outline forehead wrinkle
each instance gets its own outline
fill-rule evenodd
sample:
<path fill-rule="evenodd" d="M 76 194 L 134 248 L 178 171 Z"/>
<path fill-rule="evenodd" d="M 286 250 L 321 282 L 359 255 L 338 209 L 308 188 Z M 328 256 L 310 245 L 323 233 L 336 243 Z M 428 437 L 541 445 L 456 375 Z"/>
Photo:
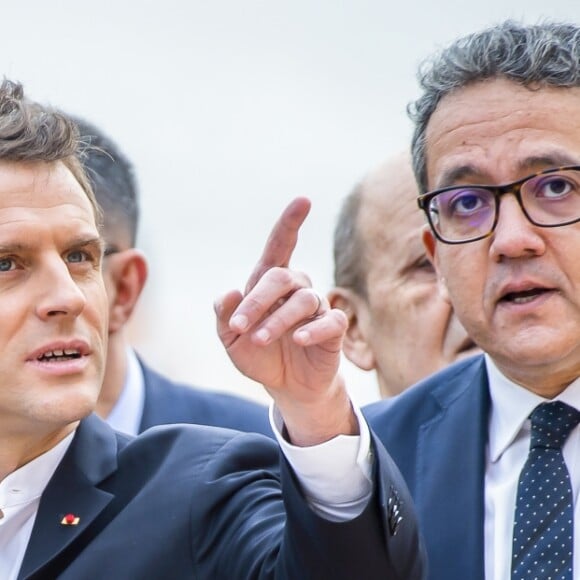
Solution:
<path fill-rule="evenodd" d="M 550 134 L 546 135 L 546 117 L 550 120 L 551 129 L 560 131 L 564 138 L 569 138 L 575 130 L 580 130 L 580 123 L 577 115 L 563 114 L 561 108 L 578 110 L 580 92 L 577 87 L 563 89 L 559 88 L 544 87 L 538 91 L 531 91 L 503 79 L 477 83 L 449 94 L 439 103 L 427 127 L 427 173 L 436 178 L 438 173 L 443 176 L 434 181 L 434 189 L 454 184 L 443 173 L 454 173 L 453 158 L 448 158 L 448 167 L 440 166 L 439 171 L 429 160 L 431 151 L 435 149 L 447 150 L 450 141 L 457 150 L 455 157 L 457 164 L 472 165 L 471 155 L 477 164 L 482 158 L 475 149 L 483 149 L 484 159 L 486 154 L 492 154 L 494 141 L 500 137 L 505 144 L 511 141 L 521 147 L 522 154 L 543 157 L 548 146 L 548 157 L 561 152 L 551 150 Z M 544 163 L 540 161 L 536 165 L 523 163 L 518 166 L 518 160 L 514 158 L 511 167 L 504 167 L 504 172 L 498 167 L 491 168 L 486 172 L 484 166 L 476 173 L 476 177 L 501 174 L 509 176 L 501 182 L 510 182 L 514 172 L 520 171 L 519 176 L 525 177 L 525 171 L 531 172 L 563 165 L 574 165 L 577 161 L 564 153 L 564 160 L 560 154 Z M 457 171 L 459 177 L 472 176 L 473 172 Z M 477 135 L 477 141 L 472 140 L 473 135 Z M 575 152 L 574 141 L 571 152 Z"/>
<path fill-rule="evenodd" d="M 67 246 L 74 247 L 80 247 L 94 245 L 104 248 L 104 240 L 98 236 L 77 236 L 68 240 L 67 241 Z M 8 242 L 4 243 L 0 242 L 0 252 L 7 253 L 28 251 L 34 248 L 34 245 L 30 243 L 14 242 L 15 243 Z"/>

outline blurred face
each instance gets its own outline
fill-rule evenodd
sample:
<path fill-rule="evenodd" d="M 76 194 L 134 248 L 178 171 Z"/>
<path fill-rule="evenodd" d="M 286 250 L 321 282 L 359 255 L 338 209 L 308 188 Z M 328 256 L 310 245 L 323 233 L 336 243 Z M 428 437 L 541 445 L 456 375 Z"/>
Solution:
<path fill-rule="evenodd" d="M 116 223 L 111 223 L 110 214 L 113 212 L 105 212 L 104 217 L 104 223 L 102 229 L 102 236 L 105 246 L 105 254 L 103 258 L 102 271 L 108 301 L 109 317 L 113 314 L 113 310 L 116 302 L 119 283 L 119 278 L 123 270 L 123 267 L 131 248 L 131 242 L 125 228 L 119 227 Z"/>
<path fill-rule="evenodd" d="M 553 228 L 540 228 L 527 221 L 512 193 L 501 198 L 498 226 L 491 237 L 467 244 L 452 246 L 433 241 L 432 235 L 426 235 L 426 243 L 436 262 L 436 266 L 458 315 L 475 341 L 492 356 L 504 373 L 513 380 L 547 397 L 554 396 L 580 374 L 580 223 Z M 440 102 L 429 123 L 427 133 L 428 182 L 431 189 L 460 184 L 504 184 L 551 167 L 580 164 L 580 88 L 528 90 L 503 79 L 479 83 L 452 93 Z"/>
<path fill-rule="evenodd" d="M 416 187 L 409 160 L 406 156 L 397 166 L 385 167 L 380 178 L 366 188 L 357 226 L 364 242 L 367 298 L 359 300 L 358 323 L 373 354 L 373 365 L 377 372 L 381 392 L 383 396 L 396 394 L 428 375 L 466 355 L 474 353 L 474 345 L 454 314 L 450 304 L 440 296 L 434 269 L 426 255 L 422 240 L 424 220 L 416 204 Z"/>
<path fill-rule="evenodd" d="M 61 163 L 17 163 L 0 161 L 0 309 L 2 316 L 0 332 L 0 434 L 11 435 L 54 432 L 70 429 L 70 424 L 86 415 L 93 409 L 101 385 L 106 345 L 107 305 L 104 286 L 100 271 L 102 247 L 91 204 L 82 189 L 69 170 Z"/>

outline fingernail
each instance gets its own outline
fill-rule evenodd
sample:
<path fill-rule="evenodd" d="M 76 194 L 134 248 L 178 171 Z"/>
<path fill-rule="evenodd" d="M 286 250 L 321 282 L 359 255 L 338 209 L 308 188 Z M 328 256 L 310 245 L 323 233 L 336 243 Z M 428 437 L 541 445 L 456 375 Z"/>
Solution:
<path fill-rule="evenodd" d="M 230 327 L 234 327 L 240 331 L 244 331 L 248 326 L 248 320 L 246 316 L 241 314 L 236 314 L 231 318 L 230 323 Z"/>

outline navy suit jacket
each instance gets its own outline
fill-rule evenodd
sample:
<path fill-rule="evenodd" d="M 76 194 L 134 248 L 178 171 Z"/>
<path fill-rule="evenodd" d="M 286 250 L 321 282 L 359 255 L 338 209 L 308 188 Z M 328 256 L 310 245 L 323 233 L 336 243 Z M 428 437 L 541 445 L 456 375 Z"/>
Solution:
<path fill-rule="evenodd" d="M 253 578 L 322 579 L 421 579 L 424 573 L 413 508 L 400 474 L 379 444 L 374 447 L 376 454 L 374 495 L 359 518 L 337 524 L 317 516 L 306 503 L 291 472 L 276 443 L 264 436 L 194 425 L 156 427 L 135 438 L 118 433 L 93 414 L 81 422 L 72 443 L 43 494 L 18 579 L 106 580 L 209 579 L 243 580 Z M 395 534 L 390 533 L 389 506 L 396 496 L 402 520 Z M 79 518 L 78 525 L 64 525 L 60 522 L 68 512 Z"/>
<path fill-rule="evenodd" d="M 485 455 L 488 438 L 489 392 L 484 359 L 481 355 L 460 362 L 428 378 L 392 400 L 386 400 L 367 406 L 363 411 L 373 429 L 399 467 L 408 485 L 415 504 L 421 532 L 424 537 L 428 558 L 430 580 L 484 580 L 484 491 Z"/>
<path fill-rule="evenodd" d="M 149 368 L 139 360 L 143 373 L 145 389 L 144 409 L 139 431 L 141 432 L 152 426 L 179 423 L 191 423 L 229 428 L 243 431 L 260 433 L 273 437 L 269 421 L 267 407 L 252 402 L 244 398 L 231 395 L 207 391 L 171 381 Z"/>

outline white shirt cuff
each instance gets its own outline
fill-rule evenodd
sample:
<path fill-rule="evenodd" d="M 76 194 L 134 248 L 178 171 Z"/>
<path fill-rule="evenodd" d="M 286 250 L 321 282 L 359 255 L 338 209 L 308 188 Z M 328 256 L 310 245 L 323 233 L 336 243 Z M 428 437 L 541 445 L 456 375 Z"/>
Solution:
<path fill-rule="evenodd" d="M 370 443 L 370 434 L 369 429 L 359 409 L 353 405 L 358 422 L 360 436 L 339 435 L 330 440 L 318 445 L 307 447 L 297 447 L 285 440 L 282 434 L 283 428 L 283 418 L 273 403 L 270 407 L 270 423 L 283 453 L 295 472 L 309 505 L 319 515 L 331 521 L 346 521 L 354 518 L 362 513 L 372 493 L 372 473 L 373 461 Z"/>

